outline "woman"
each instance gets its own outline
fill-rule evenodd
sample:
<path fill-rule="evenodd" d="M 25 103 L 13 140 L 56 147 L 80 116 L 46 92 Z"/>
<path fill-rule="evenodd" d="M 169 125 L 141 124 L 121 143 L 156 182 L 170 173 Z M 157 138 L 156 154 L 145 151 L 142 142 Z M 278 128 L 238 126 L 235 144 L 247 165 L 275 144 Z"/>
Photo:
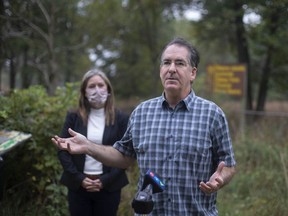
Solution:
<path fill-rule="evenodd" d="M 60 149 L 58 156 L 64 170 L 60 182 L 68 187 L 68 197 L 69 209 L 71 216 L 102 216 L 116 216 L 121 194 L 121 188 L 128 184 L 128 180 L 124 170 L 116 168 L 108 167 L 87 155 L 72 155 L 65 151 Z M 113 145 L 115 141 L 120 140 L 126 130 L 128 119 L 127 115 L 114 108 L 114 95 L 112 86 L 109 80 L 103 72 L 94 69 L 87 72 L 84 76 L 81 84 L 80 91 L 79 105 L 78 110 L 68 112 L 66 118 L 61 135 L 63 137 L 70 137 L 68 127 L 82 134 L 95 143 L 106 145 Z"/>

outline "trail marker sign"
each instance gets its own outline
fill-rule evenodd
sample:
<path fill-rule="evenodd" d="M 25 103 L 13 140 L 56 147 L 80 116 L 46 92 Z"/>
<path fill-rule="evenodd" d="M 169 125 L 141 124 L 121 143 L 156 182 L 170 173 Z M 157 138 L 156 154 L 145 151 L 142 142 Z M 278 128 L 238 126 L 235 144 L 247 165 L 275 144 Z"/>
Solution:
<path fill-rule="evenodd" d="M 211 65 L 207 65 L 208 83 L 211 92 L 213 93 L 217 93 L 228 94 L 228 95 L 241 97 L 244 96 L 245 87 L 246 67 L 244 64 L 233 64 L 229 65 L 213 64 L 209 64 Z"/>

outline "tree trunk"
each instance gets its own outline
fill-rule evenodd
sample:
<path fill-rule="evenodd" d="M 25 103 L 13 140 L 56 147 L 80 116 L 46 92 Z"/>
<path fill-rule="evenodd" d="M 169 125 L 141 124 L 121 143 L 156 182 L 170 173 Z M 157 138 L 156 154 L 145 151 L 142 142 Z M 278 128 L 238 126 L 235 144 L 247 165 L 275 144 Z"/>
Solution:
<path fill-rule="evenodd" d="M 242 4 L 237 1 L 234 1 L 234 9 L 236 16 L 235 16 L 236 36 L 237 43 L 238 59 L 239 63 L 241 63 L 245 64 L 247 69 L 246 74 L 246 109 L 249 110 L 253 110 L 253 98 L 252 93 L 251 76 L 250 61 L 250 57 L 248 49 L 248 42 L 245 36 L 245 30 L 243 20 L 244 13 L 242 9 Z M 240 11 L 242 12 L 240 14 L 239 10 Z"/>
<path fill-rule="evenodd" d="M 12 89 L 16 88 L 15 87 L 16 77 L 16 73 L 15 69 L 14 60 L 15 57 L 13 51 L 11 51 L 11 54 L 9 59 L 10 73 L 10 80 L 9 84 L 10 84 L 9 88 Z"/>
<path fill-rule="evenodd" d="M 268 90 L 269 78 L 270 80 L 271 72 L 271 62 L 274 50 L 274 46 L 272 42 L 270 42 L 267 51 L 266 59 L 264 65 L 262 73 L 261 80 L 259 88 L 257 103 L 257 107 L 256 110 L 259 111 L 264 111 Z M 271 8 L 270 18 L 270 22 L 269 31 L 268 30 L 269 35 L 274 35 L 276 32 L 278 27 L 279 15 L 279 11 L 277 7 L 273 8 Z"/>
<path fill-rule="evenodd" d="M 157 92 L 157 84 L 159 80 L 159 67 L 157 61 L 158 63 L 158 53 L 154 50 L 158 48 L 158 43 L 157 38 L 159 35 L 158 27 L 160 27 L 156 24 L 159 22 L 159 4 L 157 1 L 153 2 L 154 5 L 153 10 L 149 11 L 153 15 L 149 17 L 141 1 L 138 0 L 137 3 L 140 9 L 141 14 L 143 18 L 144 24 L 144 37 L 146 38 L 147 46 L 149 49 L 150 53 L 150 57 L 152 64 L 156 64 L 152 67 L 151 73 L 152 77 L 151 88 L 150 96 L 152 97 L 156 96 Z"/>
<path fill-rule="evenodd" d="M 24 54 L 23 61 L 23 69 L 21 74 L 22 76 L 22 80 L 21 78 L 22 84 L 22 88 L 26 89 L 31 85 L 31 81 L 33 77 L 32 76 L 31 71 L 29 74 L 28 63 L 28 52 L 29 48 L 27 45 L 24 49 L 24 51 L 23 56 Z"/>
<path fill-rule="evenodd" d="M 259 90 L 258 94 L 257 105 L 256 110 L 259 111 L 264 111 L 265 104 L 267 96 L 268 88 L 268 84 L 271 72 L 271 67 L 270 65 L 272 53 L 272 49 L 269 49 L 268 52 L 264 67 L 262 73 Z"/>

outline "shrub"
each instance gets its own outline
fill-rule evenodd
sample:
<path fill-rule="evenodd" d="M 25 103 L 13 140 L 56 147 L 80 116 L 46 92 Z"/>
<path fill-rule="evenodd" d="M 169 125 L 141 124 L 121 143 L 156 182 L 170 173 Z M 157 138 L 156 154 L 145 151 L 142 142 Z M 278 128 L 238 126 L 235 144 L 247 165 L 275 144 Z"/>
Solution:
<path fill-rule="evenodd" d="M 54 134 L 59 134 L 64 120 L 67 109 L 76 105 L 78 97 L 78 84 L 68 84 L 63 88 L 57 90 L 55 96 L 48 96 L 44 88 L 40 86 L 34 86 L 25 90 L 15 90 L 7 96 L 1 96 L 0 99 L 1 106 L 0 111 L 0 130 L 14 130 L 32 134 L 32 138 L 26 142 L 9 151 L 2 156 L 4 159 L 4 193 L 0 211 L 4 215 L 18 215 L 19 211 L 23 215 L 67 215 L 67 207 L 63 207 L 66 203 L 66 188 L 60 185 L 58 181 L 62 169 L 56 155 L 56 149 L 50 140 Z"/>

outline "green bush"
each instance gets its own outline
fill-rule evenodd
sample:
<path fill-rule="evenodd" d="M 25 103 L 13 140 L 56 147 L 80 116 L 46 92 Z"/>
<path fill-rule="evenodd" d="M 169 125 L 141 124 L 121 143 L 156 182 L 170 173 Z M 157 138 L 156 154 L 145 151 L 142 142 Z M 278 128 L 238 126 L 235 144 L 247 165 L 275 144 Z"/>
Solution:
<path fill-rule="evenodd" d="M 5 163 L 4 190 L 3 199 L 0 203 L 0 215 L 10 216 L 19 215 L 30 216 L 39 215 L 68 216 L 67 195 L 67 189 L 59 183 L 62 168 L 58 160 L 56 147 L 50 141 L 52 136 L 59 133 L 63 125 L 67 109 L 77 107 L 79 83 L 74 84 L 68 84 L 63 88 L 59 88 L 54 96 L 49 96 L 43 87 L 39 86 L 35 86 L 25 90 L 16 90 L 5 96 L 0 96 L 0 130 L 15 130 L 32 134 L 32 138 L 14 149 L 8 152 L 3 156 Z M 138 171 L 136 163 L 128 169 L 128 176 L 131 183 L 123 189 L 121 203 L 119 207 L 119 215 L 132 215 L 133 211 L 131 207 L 131 202 L 136 192 L 136 184 L 138 177 Z"/>
<path fill-rule="evenodd" d="M 0 130 L 14 130 L 32 134 L 32 138 L 28 141 L 20 145 L 8 152 L 4 154 L 4 192 L 0 210 L 0 215 L 67 215 L 66 198 L 66 188 L 60 185 L 58 181 L 62 169 L 57 158 L 57 150 L 50 140 L 54 134 L 58 134 L 61 129 L 67 110 L 73 107 L 77 104 L 78 94 L 78 84 L 67 84 L 64 88 L 56 90 L 56 96 L 48 96 L 44 88 L 40 86 L 34 86 L 25 90 L 16 90 L 12 92 L 7 96 L 0 96 L 0 102 L 1 106 L 0 111 Z"/>

